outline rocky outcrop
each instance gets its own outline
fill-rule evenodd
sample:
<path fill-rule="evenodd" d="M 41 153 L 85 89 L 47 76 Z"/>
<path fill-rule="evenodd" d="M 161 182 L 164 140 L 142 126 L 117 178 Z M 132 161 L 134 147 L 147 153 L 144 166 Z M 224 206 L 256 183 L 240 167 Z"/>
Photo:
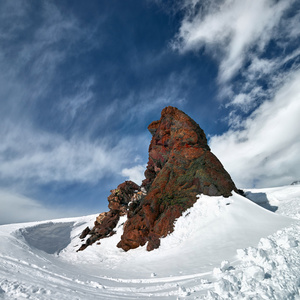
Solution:
<path fill-rule="evenodd" d="M 165 237 L 168 233 L 172 232 L 175 219 L 181 216 L 182 212 L 194 204 L 197 194 L 203 194 L 211 196 L 230 196 L 232 191 L 237 190 L 231 178 L 215 155 L 210 151 L 205 134 L 198 124 L 183 112 L 173 107 L 167 107 L 162 111 L 160 120 L 152 122 L 148 128 L 152 136 L 149 151 L 149 159 L 142 186 L 146 189 L 147 194 L 136 209 L 128 214 L 128 219 L 124 226 L 124 232 L 117 246 L 126 251 L 133 248 L 147 244 L 147 250 L 152 250 L 159 247 L 161 237 Z"/>
<path fill-rule="evenodd" d="M 128 186 L 128 182 L 121 185 L 108 197 L 110 212 L 98 217 L 94 227 L 89 234 L 92 234 L 85 244 L 113 234 L 113 226 L 116 226 L 119 216 L 127 213 L 127 220 L 124 225 L 124 232 L 117 246 L 126 251 L 146 244 L 149 251 L 159 247 L 161 238 L 174 230 L 174 220 L 181 216 L 183 212 L 194 204 L 197 194 L 203 194 L 211 196 L 230 196 L 232 191 L 237 191 L 234 183 L 220 162 L 210 150 L 205 134 L 198 124 L 183 112 L 173 107 L 167 107 L 162 111 L 160 120 L 152 122 L 148 127 L 152 137 L 149 149 L 149 160 L 141 188 L 131 182 Z"/>

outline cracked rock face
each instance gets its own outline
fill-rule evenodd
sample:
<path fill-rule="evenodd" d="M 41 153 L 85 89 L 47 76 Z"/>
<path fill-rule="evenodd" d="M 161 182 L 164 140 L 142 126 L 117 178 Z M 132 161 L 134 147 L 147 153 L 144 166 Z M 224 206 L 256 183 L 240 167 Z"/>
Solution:
<path fill-rule="evenodd" d="M 164 237 L 174 229 L 174 221 L 187 209 L 195 203 L 197 194 L 203 194 L 211 196 L 230 196 L 232 191 L 237 191 L 236 187 L 231 178 L 215 155 L 210 151 L 205 134 L 196 122 L 177 108 L 168 106 L 162 111 L 160 120 L 152 122 L 148 127 L 152 137 L 149 149 L 149 159 L 142 187 L 134 187 L 135 192 L 130 194 L 129 198 L 136 197 L 138 200 L 128 207 L 128 200 L 119 200 L 118 195 L 112 195 L 108 198 L 109 202 L 110 213 L 117 211 L 127 214 L 128 218 L 124 225 L 124 232 L 117 246 L 126 251 L 147 244 L 148 252 L 160 246 L 160 238 Z M 122 199 L 128 199 L 123 194 Z M 114 203 L 115 196 L 118 200 Z"/>

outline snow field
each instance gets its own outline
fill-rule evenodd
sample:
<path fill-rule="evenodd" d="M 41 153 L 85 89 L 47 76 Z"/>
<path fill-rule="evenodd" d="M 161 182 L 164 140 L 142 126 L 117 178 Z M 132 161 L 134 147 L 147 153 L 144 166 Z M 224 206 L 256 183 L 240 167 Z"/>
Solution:
<path fill-rule="evenodd" d="M 0 299 L 34 299 L 38 300 L 55 299 L 69 300 L 110 299 L 241 299 L 299 299 L 300 273 L 299 231 L 300 227 L 300 186 L 250 191 L 252 198 L 261 198 L 263 203 L 278 207 L 275 214 L 266 210 L 236 194 L 229 198 L 200 196 L 194 206 L 185 212 L 183 216 L 176 221 L 174 233 L 161 240 L 161 248 L 148 253 L 143 247 L 126 252 L 115 247 L 122 233 L 122 225 L 126 220 L 126 216 L 120 219 L 116 235 L 102 240 L 100 245 L 94 244 L 82 252 L 76 252 L 81 243 L 78 237 L 86 226 L 92 226 L 97 215 L 77 218 L 0 226 Z M 292 216 L 298 220 L 292 219 L 286 216 Z M 63 244 L 68 240 L 68 245 Z"/>

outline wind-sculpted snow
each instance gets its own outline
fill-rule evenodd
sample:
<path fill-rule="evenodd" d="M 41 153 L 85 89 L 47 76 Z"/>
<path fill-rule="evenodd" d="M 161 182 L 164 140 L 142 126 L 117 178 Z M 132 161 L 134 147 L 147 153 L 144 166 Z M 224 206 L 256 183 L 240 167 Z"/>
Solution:
<path fill-rule="evenodd" d="M 39 300 L 60 299 L 64 300 L 117 299 L 207 299 L 213 300 L 236 299 L 299 299 L 300 257 L 300 185 L 273 189 L 251 190 L 251 194 L 264 193 L 271 205 L 279 206 L 276 213 L 270 212 L 236 194 L 229 198 L 200 196 L 194 206 L 186 211 L 183 216 L 176 221 L 174 232 L 161 240 L 161 247 L 151 252 L 142 247 L 126 252 L 114 246 L 120 237 L 126 216 L 121 217 L 116 228 L 116 234 L 101 241 L 100 245 L 94 244 L 81 253 L 77 253 L 79 235 L 85 227 L 93 223 L 96 215 L 79 218 L 22 224 L 0 226 L 0 299 L 34 299 Z M 24 239 L 24 231 L 42 237 L 42 232 L 51 236 L 51 229 L 62 229 L 62 234 L 57 234 L 57 242 L 69 234 L 67 228 L 71 229 L 70 237 L 71 242 L 58 253 L 50 254 L 45 252 L 49 247 L 37 249 L 29 238 Z M 299 220 L 288 218 L 290 214 Z"/>
<path fill-rule="evenodd" d="M 71 229 L 72 231 L 73 222 L 67 223 L 55 223 L 49 222 L 51 223 L 46 223 L 31 227 L 28 227 L 24 229 L 21 229 L 21 233 L 24 237 L 28 245 L 29 245 L 50 254 L 59 253 L 63 249 L 68 246 L 71 241 L 70 237 Z"/>
<path fill-rule="evenodd" d="M 300 219 L 299 198 L 299 193 L 300 185 L 292 185 L 288 186 L 264 189 L 257 189 L 246 191 L 246 196 L 254 202 L 257 202 L 255 197 L 251 196 L 259 194 L 264 194 L 267 201 L 269 205 L 273 207 L 277 207 L 276 211 L 278 214 L 296 218 L 296 219 Z M 260 201 L 257 203 L 260 204 Z"/>

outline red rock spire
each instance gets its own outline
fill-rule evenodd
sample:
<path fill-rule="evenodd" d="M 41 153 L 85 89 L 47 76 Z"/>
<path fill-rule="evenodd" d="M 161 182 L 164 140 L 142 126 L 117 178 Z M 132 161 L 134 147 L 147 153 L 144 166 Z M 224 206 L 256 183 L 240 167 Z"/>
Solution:
<path fill-rule="evenodd" d="M 140 246 L 148 242 L 147 249 L 151 250 L 159 246 L 159 238 L 164 237 L 173 230 L 174 220 L 181 216 L 182 212 L 194 204 L 197 194 L 205 194 L 211 196 L 230 196 L 232 191 L 236 189 L 234 183 L 219 161 L 210 150 L 204 133 L 197 123 L 179 109 L 169 106 L 162 111 L 160 120 L 152 122 L 148 128 L 152 135 L 149 151 L 149 159 L 142 186 L 146 189 L 147 194 L 133 213 L 131 213 L 124 227 L 124 233 L 118 246 L 126 250 Z"/>

